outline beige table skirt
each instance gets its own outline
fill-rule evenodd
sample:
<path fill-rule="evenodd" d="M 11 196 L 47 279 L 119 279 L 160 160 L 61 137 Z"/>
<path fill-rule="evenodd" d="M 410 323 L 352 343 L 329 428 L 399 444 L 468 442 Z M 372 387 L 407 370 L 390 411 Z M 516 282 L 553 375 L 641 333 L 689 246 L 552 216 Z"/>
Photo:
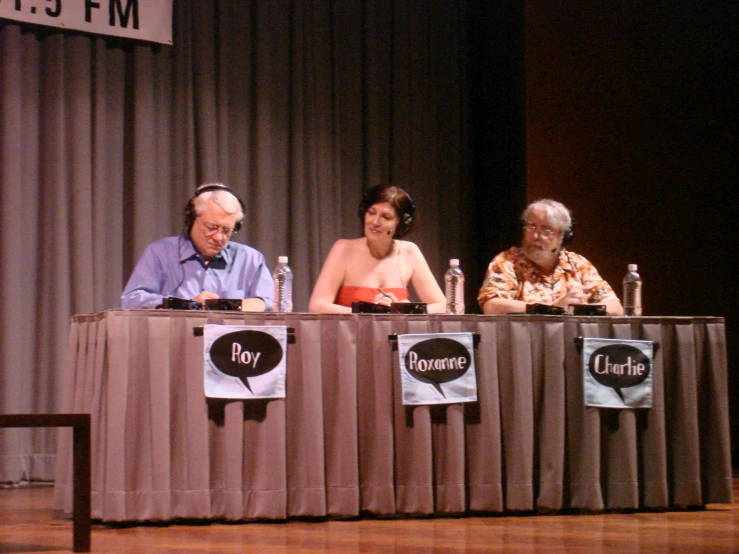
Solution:
<path fill-rule="evenodd" d="M 108 522 L 169 520 L 181 518 L 238 520 L 400 514 L 444 514 L 571 509 L 662 509 L 732 502 L 725 326 L 722 318 L 510 316 L 254 314 L 157 310 L 112 310 L 72 317 L 62 411 L 92 413 L 92 518 Z M 203 339 L 193 332 L 206 323 L 284 325 L 294 329 L 296 340 L 287 351 L 287 399 L 236 401 L 205 399 L 203 391 Z M 476 403 L 413 407 L 402 406 L 397 354 L 388 337 L 392 334 L 466 331 L 480 335 L 476 355 L 479 399 Z M 582 360 L 574 341 L 578 336 L 651 340 L 659 344 L 654 364 L 654 396 L 652 409 L 622 410 L 584 408 L 582 385 Z M 54 508 L 72 512 L 72 441 L 59 440 Z"/>

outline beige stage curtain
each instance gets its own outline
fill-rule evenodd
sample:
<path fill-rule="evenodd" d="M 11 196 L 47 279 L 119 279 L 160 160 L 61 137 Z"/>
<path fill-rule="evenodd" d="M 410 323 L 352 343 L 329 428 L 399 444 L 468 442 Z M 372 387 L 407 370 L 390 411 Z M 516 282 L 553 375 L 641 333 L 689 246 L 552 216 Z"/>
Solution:
<path fill-rule="evenodd" d="M 472 243 L 463 208 L 469 201 L 465 89 L 465 2 L 420 2 L 413 0 L 295 0 L 221 1 L 179 0 L 174 4 L 173 46 L 147 44 L 0 20 L 0 284 L 2 288 L 0 343 L 0 413 L 58 412 L 70 316 L 117 307 L 121 289 L 145 246 L 154 239 L 182 231 L 182 209 L 198 183 L 221 180 L 242 195 L 248 207 L 244 230 L 234 239 L 255 246 L 274 264 L 278 255 L 288 255 L 295 274 L 295 310 L 305 310 L 312 285 L 334 240 L 360 233 L 356 209 L 363 187 L 390 180 L 410 190 L 419 209 L 420 230 L 409 237 L 420 245 L 439 281 L 450 257 L 465 258 Z M 0 430 L 0 482 L 53 479 L 56 433 L 50 430 Z"/>

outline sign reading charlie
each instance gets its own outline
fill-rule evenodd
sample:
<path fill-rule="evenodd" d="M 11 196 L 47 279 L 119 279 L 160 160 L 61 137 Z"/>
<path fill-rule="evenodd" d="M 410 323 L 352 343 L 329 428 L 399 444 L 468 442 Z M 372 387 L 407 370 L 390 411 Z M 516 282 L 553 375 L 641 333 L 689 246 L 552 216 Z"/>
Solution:
<path fill-rule="evenodd" d="M 213 325 L 209 324 L 204 326 L 204 376 L 205 396 L 211 398 L 249 399 L 266 398 L 285 398 L 287 327 L 281 326 Z"/>
<path fill-rule="evenodd" d="M 172 45 L 172 0 L 0 0 L 0 17 L 29 23 L 87 32 L 135 39 Z"/>
<path fill-rule="evenodd" d="M 404 405 L 442 404 L 477 401 L 477 390 L 473 338 L 472 333 L 437 333 L 427 334 L 398 335 L 398 343 L 403 401 Z"/>
<path fill-rule="evenodd" d="M 585 405 L 591 407 L 622 408 L 652 408 L 654 345 L 653 341 L 583 338 L 583 364 Z"/>

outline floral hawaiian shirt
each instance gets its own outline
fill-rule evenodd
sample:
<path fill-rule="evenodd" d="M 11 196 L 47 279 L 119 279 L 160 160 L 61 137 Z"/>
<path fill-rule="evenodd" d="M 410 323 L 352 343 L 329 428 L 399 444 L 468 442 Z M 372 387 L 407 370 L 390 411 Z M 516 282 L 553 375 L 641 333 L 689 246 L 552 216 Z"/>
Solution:
<path fill-rule="evenodd" d="M 564 249 L 560 251 L 558 264 L 552 274 L 548 276 L 541 273 L 525 255 L 520 247 L 514 247 L 497 255 L 489 265 L 483 284 L 478 295 L 478 301 L 481 307 L 491 298 L 499 298 L 551 305 L 567 292 L 567 284 L 571 279 L 581 283 L 589 292 L 587 303 L 598 303 L 616 296 L 612 288 L 599 274 L 595 267 L 584 257 Z"/>

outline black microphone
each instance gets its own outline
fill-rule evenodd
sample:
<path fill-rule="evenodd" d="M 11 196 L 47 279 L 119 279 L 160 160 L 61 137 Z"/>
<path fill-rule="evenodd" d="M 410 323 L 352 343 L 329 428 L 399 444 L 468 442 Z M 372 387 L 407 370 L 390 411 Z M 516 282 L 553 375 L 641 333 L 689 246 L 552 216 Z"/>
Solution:
<path fill-rule="evenodd" d="M 391 235 L 392 233 L 392 231 L 388 231 L 387 234 L 387 235 Z"/>
<path fill-rule="evenodd" d="M 551 253 L 553 253 L 557 252 L 558 248 L 553 248 L 551 251 Z"/>

